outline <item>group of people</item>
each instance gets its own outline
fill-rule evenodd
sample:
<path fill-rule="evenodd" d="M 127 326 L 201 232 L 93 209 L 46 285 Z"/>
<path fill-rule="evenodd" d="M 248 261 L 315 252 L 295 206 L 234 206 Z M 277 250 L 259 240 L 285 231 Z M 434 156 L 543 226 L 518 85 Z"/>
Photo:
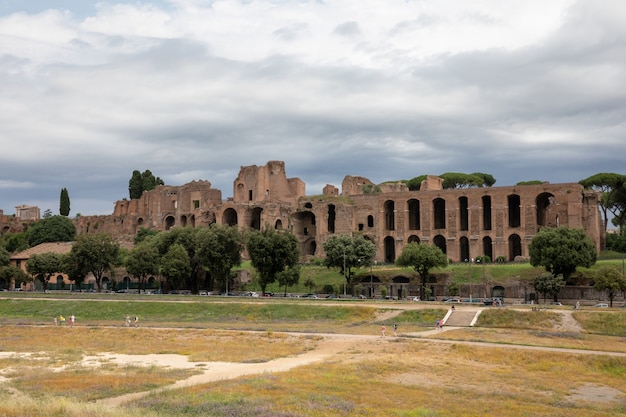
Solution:
<path fill-rule="evenodd" d="M 386 327 L 384 323 L 383 323 L 381 327 L 381 338 L 384 338 L 386 335 Z M 395 322 L 393 325 L 393 335 L 396 336 L 397 336 L 397 332 L 398 326 Z"/>
<path fill-rule="evenodd" d="M 57 318 L 55 315 L 54 320 L 53 319 L 55 325 L 64 325 L 66 321 L 66 318 L 62 315 L 61 315 Z M 72 313 L 69 318 L 69 326 L 74 326 L 76 318 Z"/>
<path fill-rule="evenodd" d="M 129 315 L 127 315 L 126 318 L 126 327 L 130 327 L 131 325 L 131 319 Z M 134 323 L 134 327 L 138 327 L 138 323 L 139 321 L 138 316 L 134 316 L 133 323 Z"/>

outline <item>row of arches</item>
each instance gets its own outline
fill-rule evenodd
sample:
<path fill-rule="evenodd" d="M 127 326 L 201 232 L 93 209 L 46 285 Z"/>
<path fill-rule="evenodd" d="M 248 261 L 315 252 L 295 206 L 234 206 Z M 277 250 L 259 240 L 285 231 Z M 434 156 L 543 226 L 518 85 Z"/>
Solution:
<path fill-rule="evenodd" d="M 450 253 L 448 241 L 444 235 L 437 235 L 432 239 L 432 244 L 440 248 L 442 252 L 452 259 L 463 261 L 482 256 L 487 256 L 494 261 L 493 240 L 490 236 L 483 237 L 481 241 L 481 251 L 478 253 L 471 253 L 470 239 L 465 236 L 458 239 L 453 246 L 458 251 L 456 254 Z M 512 261 L 518 256 L 522 256 L 522 238 L 517 234 L 511 234 L 508 238 L 508 254 L 507 259 Z M 388 235 L 384 240 L 384 252 L 385 262 L 394 263 L 397 256 L 396 251 L 397 243 L 401 243 L 398 239 Z M 420 238 L 416 235 L 412 235 L 407 239 L 407 243 L 415 242 L 420 244 Z"/>
<path fill-rule="evenodd" d="M 532 205 L 536 207 L 536 220 L 537 226 L 558 225 L 558 216 L 553 211 L 555 197 L 552 193 L 545 192 L 538 195 Z M 430 201 L 430 209 L 432 220 L 432 229 L 447 229 L 446 213 L 449 205 L 446 199 L 438 197 Z M 517 228 L 521 226 L 522 217 L 521 213 L 522 203 L 520 195 L 516 194 L 511 194 L 506 197 L 508 228 Z M 422 230 L 422 202 L 417 199 L 408 199 L 405 204 L 405 208 L 408 214 L 408 230 Z M 470 201 L 468 196 L 460 196 L 456 201 L 455 207 L 458 211 L 458 231 L 468 231 L 470 226 Z M 480 200 L 482 230 L 492 230 L 493 206 L 492 197 L 488 195 L 483 195 Z M 396 218 L 397 212 L 396 201 L 388 200 L 383 203 L 384 221 L 384 229 L 391 231 L 396 230 Z"/>

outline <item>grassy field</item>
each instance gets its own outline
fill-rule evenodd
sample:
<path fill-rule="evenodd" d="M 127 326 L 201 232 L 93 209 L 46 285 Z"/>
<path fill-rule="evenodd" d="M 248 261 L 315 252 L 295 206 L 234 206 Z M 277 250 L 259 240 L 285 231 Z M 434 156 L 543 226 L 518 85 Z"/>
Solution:
<path fill-rule="evenodd" d="M 584 310 L 572 313 L 582 330 L 560 329 L 564 318 L 558 310 L 534 311 L 521 308 L 486 309 L 481 315 L 477 327 L 436 333 L 427 340 L 418 337 L 421 332 L 433 329 L 434 320 L 446 312 L 449 306 L 435 303 L 385 303 L 284 299 L 260 300 L 211 297 L 157 297 L 118 295 L 53 296 L 43 295 L 0 298 L 0 416 L 58 417 L 123 417 L 254 416 L 258 417 L 339 416 L 449 417 L 454 416 L 581 416 L 604 417 L 626 414 L 626 356 L 612 356 L 608 352 L 626 352 L 626 313 L 622 309 Z M 239 377 L 163 391 L 157 389 L 202 373 L 215 361 L 252 365 L 314 352 L 329 341 L 323 333 L 333 333 L 344 345 L 323 361 L 286 370 Z M 83 363 L 83 358 L 104 352 L 121 355 L 174 354 L 186 356 L 198 366 L 185 369 L 156 366 L 122 365 L 103 359 L 98 367 Z M 401 337 L 380 338 L 380 324 L 392 318 L 399 326 Z M 142 391 L 155 391 L 115 407 L 100 400 Z M 51 325 L 53 316 L 76 314 L 77 323 L 75 327 Z M 140 316 L 140 328 L 126 328 L 124 319 L 127 314 Z M 575 352 L 549 349 L 553 348 L 579 349 Z M 608 354 L 584 354 L 599 350 Z"/>

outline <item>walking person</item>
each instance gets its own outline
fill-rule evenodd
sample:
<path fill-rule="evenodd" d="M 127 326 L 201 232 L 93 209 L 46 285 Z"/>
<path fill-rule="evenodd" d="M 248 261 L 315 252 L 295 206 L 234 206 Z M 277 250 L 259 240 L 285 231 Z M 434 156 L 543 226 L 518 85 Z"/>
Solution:
<path fill-rule="evenodd" d="M 383 323 L 381 327 L 381 338 L 384 338 L 385 337 L 386 327 L 384 323 Z"/>
<path fill-rule="evenodd" d="M 72 327 L 74 326 L 75 320 L 75 316 L 72 314 L 70 317 L 69 321 L 69 325 Z"/>
<path fill-rule="evenodd" d="M 134 326 L 137 327 L 138 327 L 138 323 L 139 321 L 138 316 L 135 316 L 134 319 Z"/>
<path fill-rule="evenodd" d="M 126 327 L 130 327 L 131 321 L 130 316 L 128 315 L 126 315 Z"/>
<path fill-rule="evenodd" d="M 397 336 L 397 330 L 398 326 L 397 323 L 394 323 L 393 326 L 393 332 L 394 336 Z"/>

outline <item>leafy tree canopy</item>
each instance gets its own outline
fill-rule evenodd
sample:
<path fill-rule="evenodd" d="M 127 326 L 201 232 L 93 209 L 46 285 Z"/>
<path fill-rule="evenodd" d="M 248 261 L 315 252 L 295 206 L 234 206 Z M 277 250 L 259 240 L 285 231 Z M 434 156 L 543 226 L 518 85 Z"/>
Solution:
<path fill-rule="evenodd" d="M 32 247 L 45 242 L 69 242 L 74 240 L 76 236 L 76 228 L 70 219 L 64 216 L 56 215 L 41 220 L 36 222 L 30 227 L 28 235 L 28 244 Z"/>
<path fill-rule="evenodd" d="M 614 298 L 621 292 L 626 291 L 626 279 L 616 267 L 612 266 L 601 266 L 595 273 L 595 279 L 594 288 L 598 291 L 607 293 L 610 302 L 610 306 L 612 307 Z"/>
<path fill-rule="evenodd" d="M 134 170 L 131 177 L 129 181 L 129 195 L 131 199 L 135 199 L 140 198 L 143 192 L 151 190 L 155 188 L 159 185 L 165 185 L 162 179 L 154 176 L 150 170 L 146 170 L 142 173 L 138 170 Z"/>
<path fill-rule="evenodd" d="M 579 181 L 580 184 L 589 189 L 597 190 L 602 192 L 602 196 L 600 205 L 603 215 L 604 226 L 606 231 L 608 227 L 609 211 L 614 217 L 615 223 L 622 229 L 626 221 L 626 175 L 611 173 L 599 173 Z"/>
<path fill-rule="evenodd" d="M 98 233 L 96 234 L 86 234 L 78 236 L 72 247 L 71 253 L 77 263 L 83 266 L 84 270 L 92 273 L 95 279 L 98 293 L 102 291 L 102 279 L 106 271 L 110 271 L 119 261 L 120 245 L 111 235 L 104 233 Z"/>
<path fill-rule="evenodd" d="M 372 264 L 376 251 L 374 243 L 366 239 L 361 235 L 333 235 L 323 245 L 326 256 L 324 261 L 324 265 L 329 268 L 339 268 L 341 273 L 345 276 L 347 286 L 352 285 L 352 281 L 354 274 L 352 268 L 368 267 Z"/>
<path fill-rule="evenodd" d="M 544 184 L 544 181 L 536 180 L 531 180 L 527 181 L 522 181 L 515 184 L 519 186 L 528 185 L 537 185 Z"/>
<path fill-rule="evenodd" d="M 561 275 L 554 275 L 549 272 L 541 274 L 534 279 L 533 285 L 536 291 L 544 295 L 544 301 L 547 296 L 551 296 L 555 302 L 558 301 L 558 295 L 561 290 L 565 285 L 565 281 Z"/>
<path fill-rule="evenodd" d="M 27 262 L 27 272 L 37 279 L 40 279 L 43 285 L 43 289 L 46 290 L 50 278 L 56 273 L 61 272 L 63 268 L 62 264 L 63 260 L 63 255 L 50 252 L 47 253 L 35 254 L 30 257 Z"/>
<path fill-rule="evenodd" d="M 212 280 L 217 279 L 221 281 L 225 290 L 227 287 L 227 283 L 231 276 L 231 272 L 232 268 L 240 265 L 242 260 L 241 255 L 243 247 L 243 238 L 237 227 L 231 226 L 213 224 L 207 228 L 200 228 L 197 235 L 197 242 L 198 244 L 197 253 L 200 264 L 208 271 Z"/>
<path fill-rule="evenodd" d="M 428 277 L 429 271 L 434 268 L 439 267 L 444 267 L 448 265 L 448 261 L 446 255 L 442 252 L 440 248 L 435 245 L 420 244 L 416 242 L 411 242 L 403 248 L 402 252 L 396 261 L 396 265 L 403 267 L 411 267 L 420 275 L 421 281 L 420 296 L 423 300 L 425 296 L 425 289 Z"/>
<path fill-rule="evenodd" d="M 574 229 L 562 226 L 555 228 L 543 228 L 534 236 L 529 245 L 530 261 L 531 265 L 544 267 L 546 271 L 551 273 L 555 276 L 562 275 L 566 282 L 574 271 L 575 272 L 577 267 L 590 267 L 596 262 L 597 256 L 595 245 L 589 237 L 585 235 L 584 231 L 580 229 Z"/>
<path fill-rule="evenodd" d="M 177 290 L 181 289 L 183 285 L 187 282 L 192 270 L 188 253 L 183 245 L 178 243 L 173 243 L 168 249 L 168 250 L 162 258 L 160 267 L 161 273 L 167 280 L 170 285 Z"/>
<path fill-rule="evenodd" d="M 257 271 L 259 275 L 259 283 L 264 294 L 267 285 L 273 283 L 277 278 L 278 274 L 288 268 L 295 267 L 299 259 L 298 244 L 296 237 L 291 232 L 281 231 L 277 231 L 267 226 L 263 231 L 253 231 L 248 235 L 246 246 L 252 265 Z"/>
<path fill-rule="evenodd" d="M 157 247 L 150 240 L 146 240 L 132 248 L 127 254 L 125 258 L 125 264 L 127 272 L 134 277 L 140 282 L 140 289 L 145 289 L 145 285 L 148 278 L 159 273 L 159 268 L 160 256 Z"/>

